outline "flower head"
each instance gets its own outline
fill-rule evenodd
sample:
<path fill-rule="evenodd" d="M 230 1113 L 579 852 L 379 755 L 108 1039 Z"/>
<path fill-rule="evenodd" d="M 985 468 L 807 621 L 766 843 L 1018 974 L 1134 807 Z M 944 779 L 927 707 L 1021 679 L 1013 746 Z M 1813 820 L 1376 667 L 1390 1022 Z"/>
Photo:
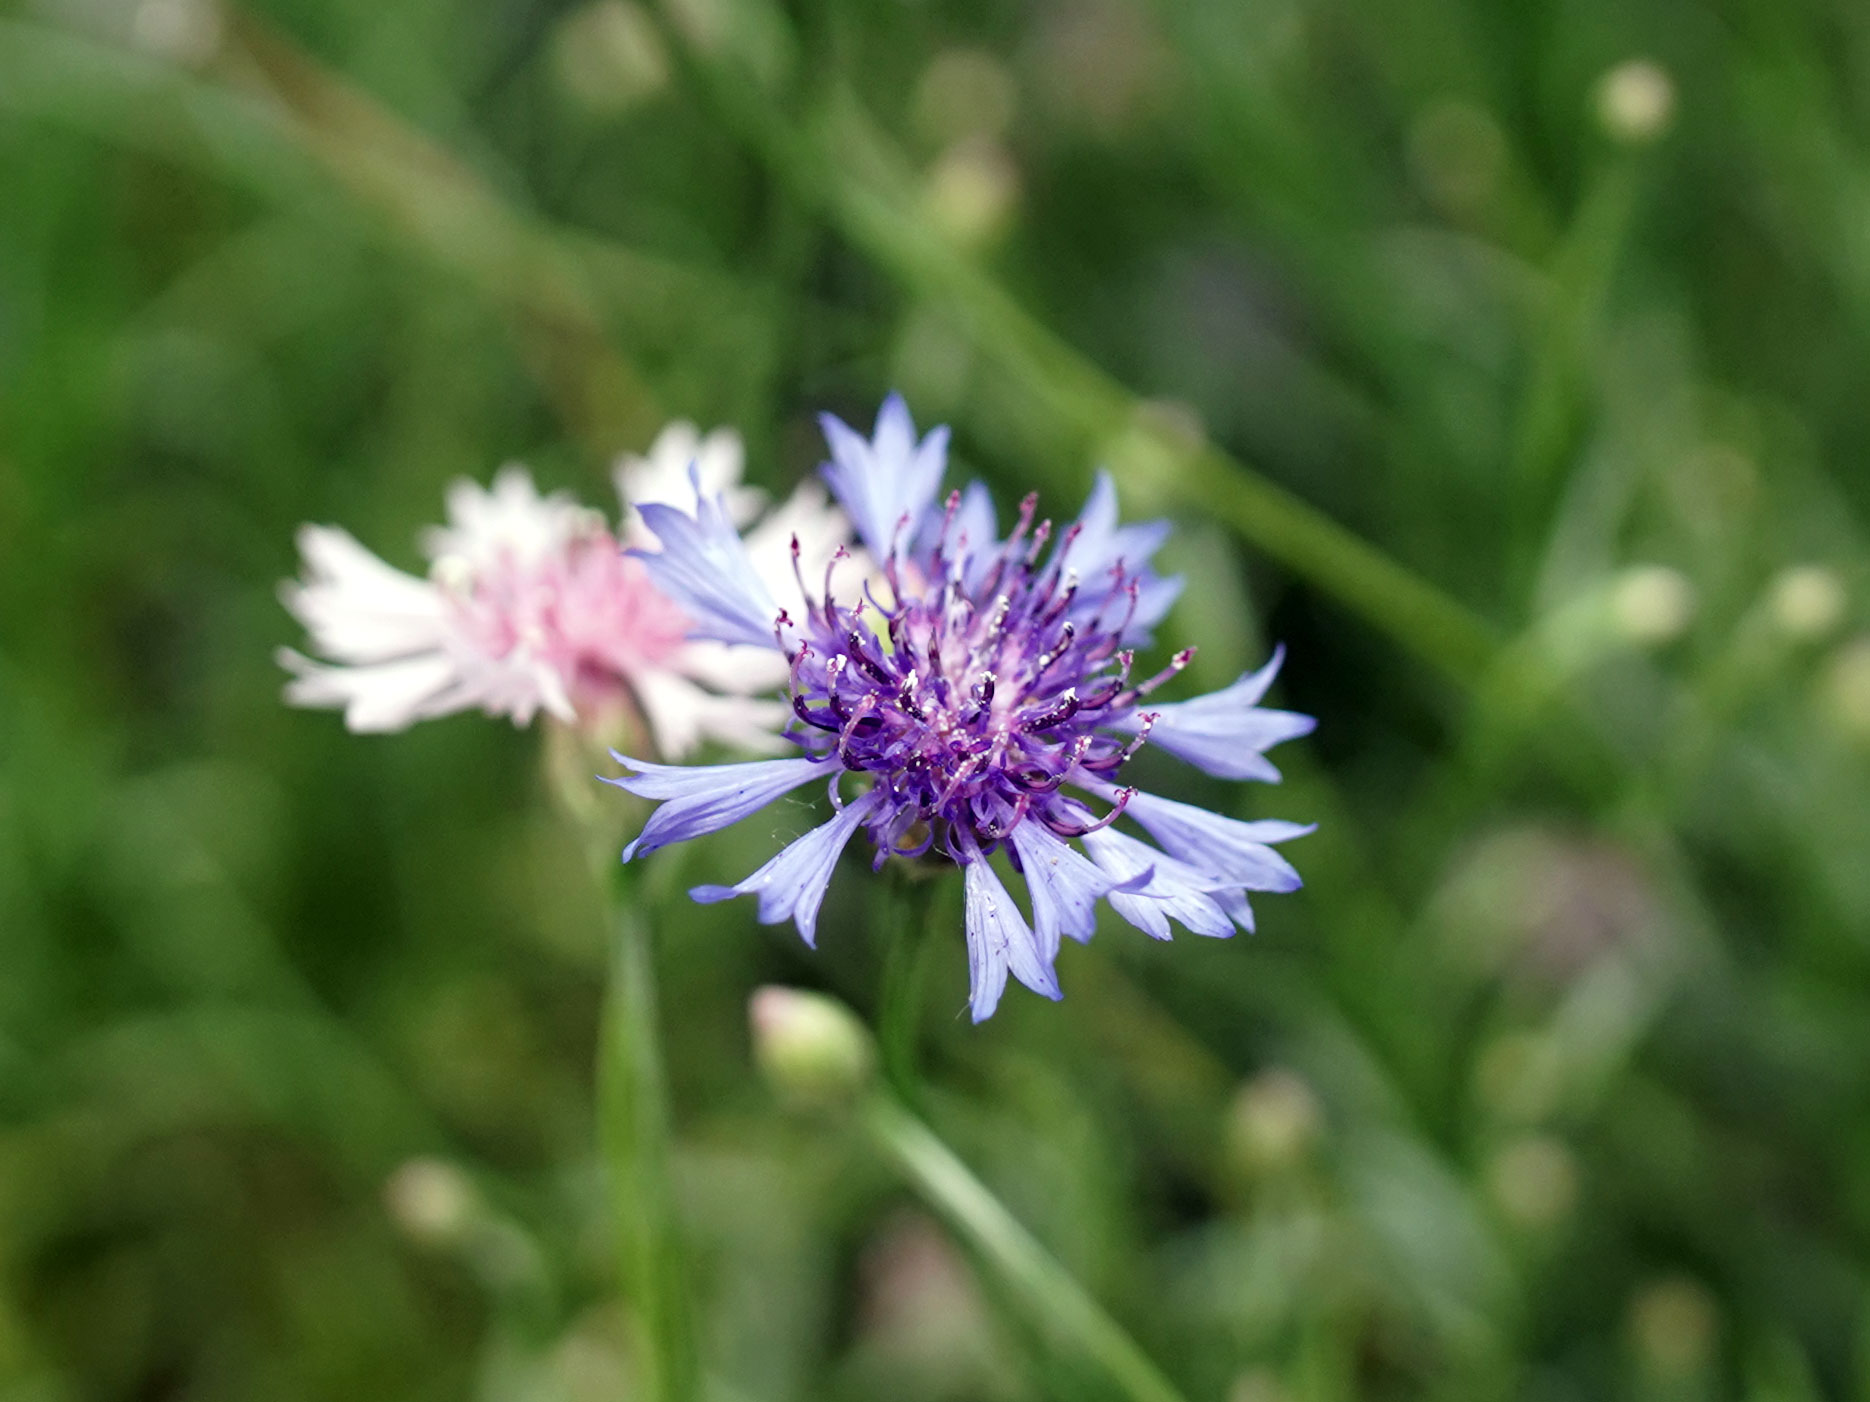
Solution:
<path fill-rule="evenodd" d="M 792 544 L 802 609 L 779 605 L 759 584 L 721 502 L 701 500 L 692 516 L 665 505 L 643 509 L 664 548 L 643 560 L 658 583 L 698 622 L 698 636 L 749 644 L 763 638 L 787 663 L 795 759 L 692 770 L 617 758 L 633 772 L 612 783 L 662 802 L 625 858 L 727 826 L 813 778 L 827 780 L 836 813 L 736 886 L 697 888 L 700 901 L 756 893 L 763 922 L 792 919 L 809 944 L 835 859 L 860 827 L 875 847 L 875 861 L 935 853 L 963 866 L 974 1019 L 993 1011 L 1009 974 L 1046 997 L 1060 997 L 1053 966 L 1063 936 L 1090 938 L 1098 899 L 1150 934 L 1166 939 L 1170 920 L 1217 937 L 1252 922 L 1246 892 L 1295 890 L 1300 878 L 1271 845 L 1311 830 L 1285 822 L 1244 822 L 1138 792 L 1120 781 L 1123 766 L 1147 739 L 1219 777 L 1278 780 L 1263 751 L 1314 728 L 1310 717 L 1260 707 L 1281 657 L 1212 696 L 1159 705 L 1150 698 L 1189 662 L 1187 649 L 1151 676 L 1136 675 L 1133 652 L 1172 604 L 1180 582 L 1157 575 L 1147 563 L 1167 535 L 1166 524 L 1118 527 L 1114 487 L 1102 474 L 1079 518 L 1061 530 L 1038 517 L 1036 496 L 1026 498 L 1003 539 L 979 484 L 938 501 L 947 434 L 941 429 L 918 441 L 903 401 L 890 398 L 869 441 L 831 417 L 824 422 L 833 457 L 823 471 L 879 567 L 868 579 L 834 551 L 817 588 L 807 587 L 804 542 Z M 998 850 L 1025 879 L 1032 912 L 1030 925 L 987 859 Z M 1157 846 L 1114 828 L 1120 816 L 1137 822 Z"/>
<path fill-rule="evenodd" d="M 448 524 L 425 531 L 421 544 L 432 565 L 427 579 L 396 571 L 339 528 L 307 525 L 298 535 L 306 575 L 283 588 L 285 606 L 305 625 L 322 662 L 282 649 L 279 661 L 294 674 L 286 697 L 298 705 L 341 707 L 352 731 L 394 731 L 422 719 L 474 708 L 527 725 L 539 711 L 589 724 L 626 706 L 641 709 L 663 754 L 683 755 L 705 737 L 770 750 L 783 708 L 765 696 L 786 674 L 771 651 L 690 639 L 693 620 L 654 584 L 643 561 L 626 553 L 605 518 L 562 493 L 540 494 L 524 467 L 507 466 L 488 489 L 462 479 L 447 494 Z M 760 494 L 739 486 L 743 456 L 738 436 L 721 429 L 703 439 L 691 425 L 676 423 L 662 433 L 647 458 L 625 458 L 618 469 L 619 489 L 634 502 L 682 495 L 691 473 L 716 493 L 730 493 L 736 522 L 745 522 L 760 510 Z M 827 549 L 846 538 L 844 520 L 815 487 L 804 489 L 747 538 L 746 565 L 756 579 L 763 567 L 781 595 L 790 583 L 789 542 L 795 533 Z M 640 551 L 657 547 L 655 535 L 636 519 L 623 532 Z"/>

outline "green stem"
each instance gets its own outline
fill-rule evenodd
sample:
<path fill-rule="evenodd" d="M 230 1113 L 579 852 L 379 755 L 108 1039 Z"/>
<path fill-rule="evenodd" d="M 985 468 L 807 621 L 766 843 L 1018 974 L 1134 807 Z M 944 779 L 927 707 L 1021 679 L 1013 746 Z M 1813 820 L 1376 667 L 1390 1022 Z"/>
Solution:
<path fill-rule="evenodd" d="M 1509 474 L 1516 488 L 1515 565 L 1528 587 L 1534 586 L 1538 538 L 1552 514 L 1553 498 L 1571 470 L 1584 409 L 1591 354 L 1637 204 L 1639 165 L 1625 154 L 1596 176 L 1552 260 L 1542 322 L 1533 342 L 1522 400 L 1514 420 Z"/>
<path fill-rule="evenodd" d="M 891 870 L 875 885 L 874 924 L 887 945 L 877 1015 L 878 1038 L 883 1071 L 891 1087 L 910 1105 L 919 1105 L 917 1065 L 924 996 L 924 975 L 933 927 L 945 918 L 947 881 L 914 878 Z"/>
<path fill-rule="evenodd" d="M 639 1395 L 654 1402 L 691 1402 L 699 1393 L 699 1369 L 680 1234 L 669 1171 L 670 1125 L 660 1039 L 650 930 L 626 892 L 619 892 L 614 915 L 611 978 L 601 1027 L 598 1074 L 602 1147 L 609 1172 L 613 1209 L 621 1240 L 624 1272 L 638 1320 L 641 1365 Z"/>
<path fill-rule="evenodd" d="M 869 1138 L 945 1223 L 995 1271 L 1038 1329 L 1063 1350 L 1096 1366 L 1130 1402 L 1185 1402 L 1181 1395 L 1135 1342 L 925 1123 L 889 1096 L 877 1094 L 862 1106 L 862 1121 Z"/>

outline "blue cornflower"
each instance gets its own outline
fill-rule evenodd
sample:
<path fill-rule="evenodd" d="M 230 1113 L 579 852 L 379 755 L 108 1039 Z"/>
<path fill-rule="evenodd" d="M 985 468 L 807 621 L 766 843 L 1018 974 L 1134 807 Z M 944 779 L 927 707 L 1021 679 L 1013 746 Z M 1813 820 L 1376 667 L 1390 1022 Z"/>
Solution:
<path fill-rule="evenodd" d="M 1101 472 L 1080 518 L 1056 537 L 1029 495 L 1002 541 L 985 488 L 977 483 L 938 502 L 948 435 L 939 428 L 918 441 L 906 405 L 890 396 L 869 441 L 829 414 L 821 420 L 832 454 L 822 471 L 875 561 L 873 576 L 839 587 L 836 555 L 800 619 L 779 608 L 751 566 L 722 504 L 699 495 L 693 515 L 663 504 L 641 508 L 662 549 L 642 556 L 656 583 L 697 622 L 693 638 L 775 646 L 789 662 L 794 758 L 703 767 L 662 766 L 616 755 L 631 773 L 609 782 L 659 803 L 624 859 L 727 827 L 813 779 L 827 780 L 834 814 L 737 885 L 696 887 L 700 902 L 757 894 L 762 923 L 792 919 L 808 945 L 837 856 L 861 827 L 883 861 L 937 852 L 963 867 L 973 1020 L 993 1012 L 1009 974 L 1045 997 L 1061 997 L 1053 966 L 1063 936 L 1089 939 L 1099 898 L 1152 937 L 1168 939 L 1170 919 L 1210 937 L 1254 927 L 1246 892 L 1296 890 L 1300 876 L 1271 846 L 1313 829 L 1284 821 L 1241 821 L 1118 785 L 1119 770 L 1147 739 L 1217 777 L 1278 781 L 1264 750 L 1314 729 L 1311 717 L 1259 707 L 1283 655 L 1217 693 L 1183 702 L 1144 704 L 1193 654 L 1184 649 L 1157 675 L 1132 680 L 1133 651 L 1173 603 L 1181 584 L 1148 568 L 1168 524 L 1118 526 L 1114 486 Z M 1025 878 L 1033 914 L 1030 926 L 986 858 L 999 849 Z M 1112 827 L 1120 814 L 1139 824 L 1157 846 Z"/>

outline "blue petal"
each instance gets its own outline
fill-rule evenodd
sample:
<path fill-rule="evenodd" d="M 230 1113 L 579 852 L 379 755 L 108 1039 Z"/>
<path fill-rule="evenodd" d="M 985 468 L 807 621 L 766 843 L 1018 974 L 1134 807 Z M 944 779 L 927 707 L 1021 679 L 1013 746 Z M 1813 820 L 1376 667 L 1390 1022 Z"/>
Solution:
<path fill-rule="evenodd" d="M 1117 884 L 1106 899 L 1121 917 L 1154 938 L 1170 939 L 1170 918 L 1180 922 L 1194 933 L 1214 937 L 1230 937 L 1234 928 L 1226 907 L 1233 902 L 1229 893 L 1215 893 L 1213 878 L 1191 866 L 1166 855 L 1128 835 L 1109 828 L 1085 835 L 1081 841 L 1099 867 Z"/>
<path fill-rule="evenodd" d="M 1262 755 L 1266 748 L 1312 732 L 1317 724 L 1311 716 L 1257 706 L 1279 670 L 1285 652 L 1281 646 L 1258 672 L 1244 675 L 1226 689 L 1186 701 L 1144 708 L 1155 716 L 1148 740 L 1152 743 L 1219 778 L 1279 782 L 1281 773 Z M 1116 724 L 1113 728 L 1134 734 L 1142 724 L 1139 712 Z"/>
<path fill-rule="evenodd" d="M 1001 996 L 1009 969 L 1024 985 L 1054 1001 L 1062 996 L 1049 961 L 1042 958 L 1033 933 L 985 858 L 977 856 L 965 864 L 965 915 L 971 979 L 970 1006 L 972 1019 L 976 1024 L 992 1014 Z"/>
<path fill-rule="evenodd" d="M 820 468 L 824 478 L 850 516 L 865 544 L 879 561 L 910 549 L 939 490 L 946 463 L 947 427 L 937 427 L 918 443 L 909 411 L 899 395 L 891 393 L 879 412 L 873 437 L 867 441 L 832 414 L 821 415 L 820 421 L 833 457 Z"/>
<path fill-rule="evenodd" d="M 694 516 L 666 504 L 644 503 L 637 506 L 644 522 L 660 541 L 661 550 L 629 552 L 643 560 L 655 585 L 688 614 L 693 623 L 689 637 L 775 649 L 774 628 L 780 609 L 752 564 L 720 498 L 698 495 Z"/>
<path fill-rule="evenodd" d="M 1303 883 L 1296 870 L 1267 844 L 1288 840 L 1314 831 L 1316 826 L 1277 821 L 1246 822 L 1218 815 L 1195 806 L 1138 793 L 1130 800 L 1125 813 L 1146 828 L 1170 855 L 1215 878 L 1215 887 L 1278 892 L 1298 890 Z"/>
<path fill-rule="evenodd" d="M 1040 951 L 1048 963 L 1057 957 L 1063 933 L 1083 943 L 1090 939 L 1095 930 L 1095 906 L 1098 899 L 1110 891 L 1113 882 L 1090 861 L 1037 821 L 1022 821 L 1012 831 L 1011 842 L 1018 855 L 1031 899 L 1034 927 Z"/>
<path fill-rule="evenodd" d="M 633 772 L 622 778 L 599 778 L 634 795 L 662 802 L 649 816 L 641 833 L 622 852 L 625 863 L 665 846 L 717 831 L 743 819 L 793 789 L 826 773 L 821 762 L 799 758 L 710 766 L 664 766 L 640 761 L 612 752 L 612 758 Z"/>
<path fill-rule="evenodd" d="M 1109 472 L 1100 469 L 1076 524 L 1079 532 L 1065 561 L 1083 583 L 1080 599 L 1070 616 L 1082 626 L 1105 605 L 1110 572 L 1120 563 L 1140 584 L 1136 609 L 1122 638 L 1126 643 L 1146 643 L 1149 631 L 1166 614 L 1184 587 L 1180 577 L 1163 577 L 1148 568 L 1148 562 L 1173 529 L 1167 520 L 1119 526 L 1117 495 Z"/>
<path fill-rule="evenodd" d="M 1253 933 L 1255 929 L 1255 920 L 1248 898 L 1244 891 L 1233 890 L 1214 893 L 1214 898 L 1230 918 L 1249 933 Z"/>
<path fill-rule="evenodd" d="M 874 789 L 846 805 L 832 820 L 809 831 L 782 849 L 775 857 L 734 887 L 698 886 L 689 893 L 697 902 L 712 903 L 747 894 L 759 894 L 759 923 L 772 924 L 792 917 L 805 944 L 814 947 L 816 918 L 838 858 L 855 830 L 880 800 L 880 791 Z"/>

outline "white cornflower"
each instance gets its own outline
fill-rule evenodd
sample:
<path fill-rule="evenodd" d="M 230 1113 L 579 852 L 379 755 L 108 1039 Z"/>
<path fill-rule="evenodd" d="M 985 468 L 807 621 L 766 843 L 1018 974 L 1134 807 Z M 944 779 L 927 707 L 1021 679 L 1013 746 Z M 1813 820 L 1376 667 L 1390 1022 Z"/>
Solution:
<path fill-rule="evenodd" d="M 741 485 L 744 449 L 731 429 L 700 435 L 691 423 L 668 425 L 645 457 L 625 457 L 615 474 L 627 517 L 619 539 L 604 516 L 563 493 L 540 494 L 525 467 L 501 469 L 490 489 L 462 479 L 446 493 L 448 524 L 424 531 L 420 544 L 431 563 L 427 579 L 395 570 L 338 527 L 307 525 L 298 533 L 304 575 L 281 590 L 284 604 L 307 629 L 316 659 L 282 648 L 278 660 L 294 675 L 285 694 L 295 704 L 343 709 L 347 726 L 355 732 L 395 732 L 423 719 L 474 708 L 527 725 L 541 709 L 563 721 L 597 725 L 631 708 L 642 713 L 663 756 L 681 757 L 706 738 L 770 752 L 786 707 L 769 696 L 785 678 L 784 660 L 767 649 L 688 641 L 691 619 L 655 586 L 641 561 L 624 553 L 624 546 L 654 550 L 657 542 L 632 509 L 637 502 L 693 504 L 697 490 L 724 496 L 740 525 L 759 514 L 764 494 Z M 782 601 L 798 592 L 790 550 L 794 534 L 811 557 L 826 557 L 849 536 L 846 519 L 811 482 L 747 532 L 755 569 Z"/>

